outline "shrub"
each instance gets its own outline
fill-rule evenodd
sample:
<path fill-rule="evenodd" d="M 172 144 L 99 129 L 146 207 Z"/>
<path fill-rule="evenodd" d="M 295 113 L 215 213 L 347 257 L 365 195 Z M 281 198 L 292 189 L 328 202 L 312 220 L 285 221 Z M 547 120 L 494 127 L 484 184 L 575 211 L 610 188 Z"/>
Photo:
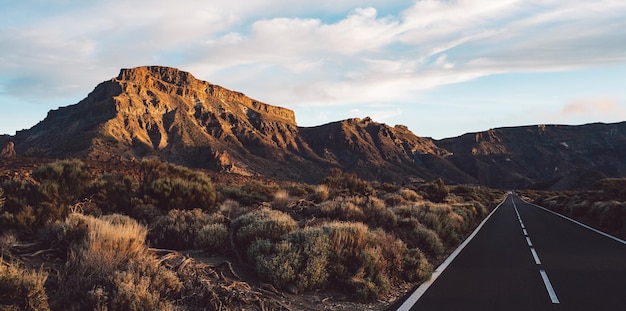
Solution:
<path fill-rule="evenodd" d="M 150 239 L 156 246 L 174 249 L 189 249 L 195 247 L 209 248 L 215 246 L 221 246 L 224 242 L 224 229 L 227 236 L 227 228 L 222 224 L 225 219 L 219 214 L 205 214 L 201 209 L 185 210 L 175 210 L 170 211 L 167 215 L 159 218 L 154 225 L 150 233 Z M 218 236 L 205 236 L 211 232 L 219 234 Z"/>
<path fill-rule="evenodd" d="M 141 179 L 140 192 L 156 200 L 158 207 L 165 212 L 174 209 L 190 209 L 199 208 L 206 211 L 212 211 L 216 210 L 218 196 L 209 178 L 205 174 L 182 167 L 163 163 L 156 159 L 144 160 L 141 165 Z"/>
<path fill-rule="evenodd" d="M 87 172 L 85 164 L 79 160 L 75 159 L 58 161 L 35 169 L 32 174 L 35 179 L 40 182 L 40 189 L 45 201 L 56 203 L 58 205 L 69 205 L 82 198 L 86 187 L 91 180 L 90 174 Z"/>
<path fill-rule="evenodd" d="M 103 309 L 145 310 L 168 309 L 170 304 L 167 299 L 180 290 L 182 285 L 174 273 L 161 266 L 156 258 L 149 253 L 145 244 L 146 228 L 126 216 L 116 215 L 104 216 L 100 218 L 72 213 L 61 226 L 59 237 L 69 245 L 66 267 L 59 277 L 59 302 L 64 305 L 55 307 L 67 309 L 93 309 L 97 307 Z"/>
<path fill-rule="evenodd" d="M 323 217 L 335 220 L 348 221 L 364 221 L 365 215 L 359 204 L 362 198 L 354 197 L 337 197 L 331 200 L 322 202 L 315 210 L 318 217 Z"/>
<path fill-rule="evenodd" d="M 297 222 L 287 214 L 276 210 L 272 210 L 268 208 L 263 208 L 241 216 L 234 220 L 231 227 L 233 232 L 233 235 L 237 242 L 237 246 L 245 251 L 253 241 L 265 239 L 273 241 L 277 240 L 284 235 L 297 229 Z"/>
<path fill-rule="evenodd" d="M 439 178 L 438 179 L 425 185 L 423 189 L 425 192 L 426 196 L 430 201 L 437 202 L 444 202 L 450 191 L 449 187 L 445 185 L 443 179 Z"/>
<path fill-rule="evenodd" d="M 17 264 L 12 264 L 6 263 L 0 257 L 0 309 L 7 310 L 32 310 L 36 311 L 43 310 L 50 310 L 48 302 L 48 298 L 44 287 L 48 274 L 42 271 L 31 271 L 21 267 Z"/>
<path fill-rule="evenodd" d="M 88 191 L 96 204 L 97 205 L 104 209 L 105 212 L 115 212 L 129 214 L 132 212 L 131 206 L 132 208 L 131 200 L 137 191 L 139 186 L 128 176 L 121 174 L 117 174 L 105 173 L 89 187 Z"/>
<path fill-rule="evenodd" d="M 213 223 L 204 225 L 198 232 L 197 236 L 195 240 L 195 246 L 202 249 L 216 251 L 222 250 L 226 248 L 228 240 L 229 235 L 229 231 L 227 226 L 221 223 Z"/>
<path fill-rule="evenodd" d="M 294 200 L 289 194 L 286 190 L 281 189 L 275 192 L 274 195 L 271 205 L 273 208 L 285 211 L 287 210 L 290 203 L 294 201 Z"/>
<path fill-rule="evenodd" d="M 419 248 L 410 248 L 406 253 L 403 259 L 404 275 L 408 281 L 413 282 L 423 282 L 429 279 L 432 274 L 433 270 L 432 265 L 428 261 L 426 257 L 423 253 Z"/>
<path fill-rule="evenodd" d="M 329 199 L 330 194 L 328 186 L 324 184 L 316 185 L 313 196 L 313 200 L 314 200 L 319 203 L 323 202 Z"/>
<path fill-rule="evenodd" d="M 346 289 L 358 299 L 367 300 L 375 300 L 389 291 L 393 280 L 406 278 L 404 266 L 406 261 L 410 270 L 407 275 L 412 278 L 425 277 L 430 269 L 428 262 L 424 257 L 419 257 L 420 253 L 407 253 L 406 244 L 381 230 L 372 231 L 363 223 L 331 222 L 318 227 L 309 227 L 291 233 L 276 241 L 264 239 L 253 242 L 248 249 L 248 257 L 255 265 L 258 273 L 265 279 L 282 288 L 294 286 L 301 291 L 317 289 L 332 284 L 337 287 Z"/>
<path fill-rule="evenodd" d="M 369 195 L 374 194 L 375 191 L 370 183 L 361 179 L 354 174 L 344 173 L 339 169 L 331 169 L 330 175 L 323 179 L 322 183 L 326 185 L 335 192 L 339 192 L 343 190 L 347 190 L 352 195 L 358 194 L 363 195 Z"/>

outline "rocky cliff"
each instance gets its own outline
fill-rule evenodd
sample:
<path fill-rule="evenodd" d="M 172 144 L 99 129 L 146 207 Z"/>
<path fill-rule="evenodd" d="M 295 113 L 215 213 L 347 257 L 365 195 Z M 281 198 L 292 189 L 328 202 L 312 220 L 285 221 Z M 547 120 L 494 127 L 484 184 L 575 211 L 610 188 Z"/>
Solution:
<path fill-rule="evenodd" d="M 612 124 L 594 124 L 582 126 L 536 126 L 496 129 L 438 141 L 416 136 L 404 126 L 391 127 L 368 119 L 351 119 L 308 128 L 298 127 L 293 111 L 259 102 L 240 93 L 195 78 L 189 73 L 168 67 L 149 66 L 121 70 L 117 77 L 99 84 L 85 99 L 74 105 L 51 111 L 45 119 L 30 129 L 18 132 L 15 137 L 1 136 L 0 147 L 8 155 L 43 157 L 83 157 L 102 162 L 121 161 L 133 162 L 143 157 L 154 156 L 179 164 L 247 175 L 262 175 L 276 178 L 315 182 L 327 175 L 330 168 L 339 168 L 372 180 L 406 182 L 419 182 L 441 177 L 450 183 L 476 183 L 499 188 L 565 188 L 580 187 L 603 177 L 622 177 L 626 175 L 626 123 Z"/>

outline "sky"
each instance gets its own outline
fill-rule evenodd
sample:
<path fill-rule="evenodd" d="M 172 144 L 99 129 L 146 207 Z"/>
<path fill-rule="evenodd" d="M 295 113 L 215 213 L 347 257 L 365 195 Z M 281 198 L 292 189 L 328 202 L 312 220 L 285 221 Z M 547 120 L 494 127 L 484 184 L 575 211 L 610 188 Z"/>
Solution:
<path fill-rule="evenodd" d="M 15 131 L 29 128 L 44 119 L 49 110 L 74 104 L 87 96 L 98 83 L 116 77 L 120 69 L 148 65 L 172 66 L 191 73 L 197 78 L 243 93 L 259 101 L 294 110 L 299 126 L 315 126 L 348 118 L 369 116 L 376 121 L 391 125 L 404 124 L 417 135 L 440 139 L 499 127 L 542 124 L 576 124 L 626 121 L 626 1 L 620 0 L 488 0 L 427 0 L 411 1 L 389 0 L 231 0 L 227 1 L 205 0 L 0 0 L 0 133 L 13 135 Z"/>

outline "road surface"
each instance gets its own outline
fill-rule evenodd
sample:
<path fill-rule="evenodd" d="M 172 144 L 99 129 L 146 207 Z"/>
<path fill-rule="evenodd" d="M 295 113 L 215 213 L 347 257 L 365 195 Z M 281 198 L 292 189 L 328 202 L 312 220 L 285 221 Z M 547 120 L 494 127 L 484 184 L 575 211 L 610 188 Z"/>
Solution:
<path fill-rule="evenodd" d="M 422 310 L 613 310 L 626 310 L 626 243 L 600 234 L 571 221 L 528 203 L 511 194 L 494 212 L 474 237 L 412 306 L 403 305 L 399 309 Z"/>

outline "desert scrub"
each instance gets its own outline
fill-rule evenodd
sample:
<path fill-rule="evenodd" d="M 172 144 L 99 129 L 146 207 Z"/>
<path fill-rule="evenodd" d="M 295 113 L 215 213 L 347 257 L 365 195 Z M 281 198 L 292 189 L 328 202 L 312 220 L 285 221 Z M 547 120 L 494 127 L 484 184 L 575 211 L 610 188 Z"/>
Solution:
<path fill-rule="evenodd" d="M 415 203 L 401 206 L 394 209 L 399 218 L 414 218 L 431 230 L 435 231 L 441 240 L 450 246 L 456 245 L 464 233 L 465 221 L 461 215 L 455 213 L 451 205 L 445 204 L 440 204 L 429 202 L 423 202 L 421 203 Z"/>
<path fill-rule="evenodd" d="M 283 212 L 267 208 L 263 208 L 243 215 L 234 220 L 231 226 L 234 238 L 238 248 L 245 251 L 252 242 L 265 239 L 273 241 L 280 239 L 284 235 L 297 229 L 298 227 L 297 222 L 287 214 Z"/>
<path fill-rule="evenodd" d="M 249 260 L 255 264 L 257 271 L 262 277 L 278 287 L 285 288 L 295 287 L 300 291 L 307 291 L 331 286 L 345 289 L 359 300 L 375 300 L 389 291 L 393 282 L 400 279 L 420 280 L 428 275 L 431 268 L 426 258 L 419 253 L 409 251 L 403 242 L 381 230 L 370 230 L 364 223 L 346 222 L 332 222 L 316 227 L 309 227 L 295 231 L 276 241 L 264 240 L 257 240 L 251 244 L 247 253 Z"/>
<path fill-rule="evenodd" d="M 315 187 L 312 195 L 312 199 L 317 202 L 320 203 L 325 201 L 329 199 L 330 195 L 329 187 L 328 186 L 324 184 L 320 184 Z"/>
<path fill-rule="evenodd" d="M 420 191 L 421 189 L 425 193 L 425 197 L 429 200 L 435 202 L 440 202 L 438 203 L 444 202 L 446 198 L 450 192 L 450 188 L 444 183 L 443 179 L 439 178 L 421 187 Z"/>
<path fill-rule="evenodd" d="M 264 184 L 258 181 L 250 181 L 241 186 L 220 188 L 219 191 L 223 198 L 236 201 L 245 206 L 253 206 L 255 207 L 264 202 L 268 202 L 272 200 L 275 193 L 279 190 L 278 186 L 270 184 Z"/>
<path fill-rule="evenodd" d="M 156 257 L 148 252 L 148 248 L 145 242 L 147 232 L 146 228 L 130 218 L 120 215 L 110 215 L 97 218 L 72 212 L 63 224 L 57 225 L 58 237 L 68 245 L 68 253 L 65 268 L 59 275 L 59 286 L 55 300 L 57 308 L 76 309 L 143 310 L 169 309 L 171 305 L 169 299 L 176 295 L 182 286 L 175 273 L 160 265 Z"/>
<path fill-rule="evenodd" d="M 199 208 L 205 211 L 211 212 L 217 210 L 218 195 L 209 177 L 200 172 L 193 171 L 187 168 L 161 162 L 157 159 L 142 161 L 140 170 L 141 176 L 141 181 L 139 190 L 141 194 L 155 199 L 157 203 L 157 207 L 163 211 L 168 211 L 174 209 L 190 209 Z"/>
<path fill-rule="evenodd" d="M 375 193 L 374 189 L 370 183 L 361 179 L 354 174 L 347 173 L 343 173 L 340 169 L 335 168 L 330 170 L 330 175 L 323 179 L 322 184 L 327 185 L 333 194 L 336 195 L 341 192 L 345 190 L 351 195 L 357 195 L 355 194 L 366 195 L 370 195 Z"/>
<path fill-rule="evenodd" d="M 153 228 L 150 232 L 149 237 L 152 243 L 159 247 L 181 250 L 183 249 L 200 248 L 213 250 L 217 250 L 224 245 L 227 240 L 228 233 L 228 229 L 225 224 L 226 218 L 218 213 L 208 214 L 199 209 L 187 210 L 179 210 L 175 209 L 168 212 L 168 214 L 159 218 L 152 226 Z"/>
<path fill-rule="evenodd" d="M 0 257 L 0 309 L 5 310 L 50 310 L 47 295 L 44 286 L 48 276 L 47 272 L 39 271 L 32 271 L 22 267 L 16 263 L 6 263 Z"/>
<path fill-rule="evenodd" d="M 359 205 L 366 199 L 361 197 L 351 196 L 347 197 L 341 196 L 331 200 L 325 201 L 318 205 L 314 210 L 317 217 L 320 217 L 343 221 L 361 221 L 365 219 L 365 214 Z"/>
<path fill-rule="evenodd" d="M 273 199 L 271 203 L 272 208 L 279 209 L 277 210 L 287 211 L 290 204 L 291 203 L 295 201 L 295 199 L 290 195 L 288 191 L 281 189 L 274 193 Z"/>

